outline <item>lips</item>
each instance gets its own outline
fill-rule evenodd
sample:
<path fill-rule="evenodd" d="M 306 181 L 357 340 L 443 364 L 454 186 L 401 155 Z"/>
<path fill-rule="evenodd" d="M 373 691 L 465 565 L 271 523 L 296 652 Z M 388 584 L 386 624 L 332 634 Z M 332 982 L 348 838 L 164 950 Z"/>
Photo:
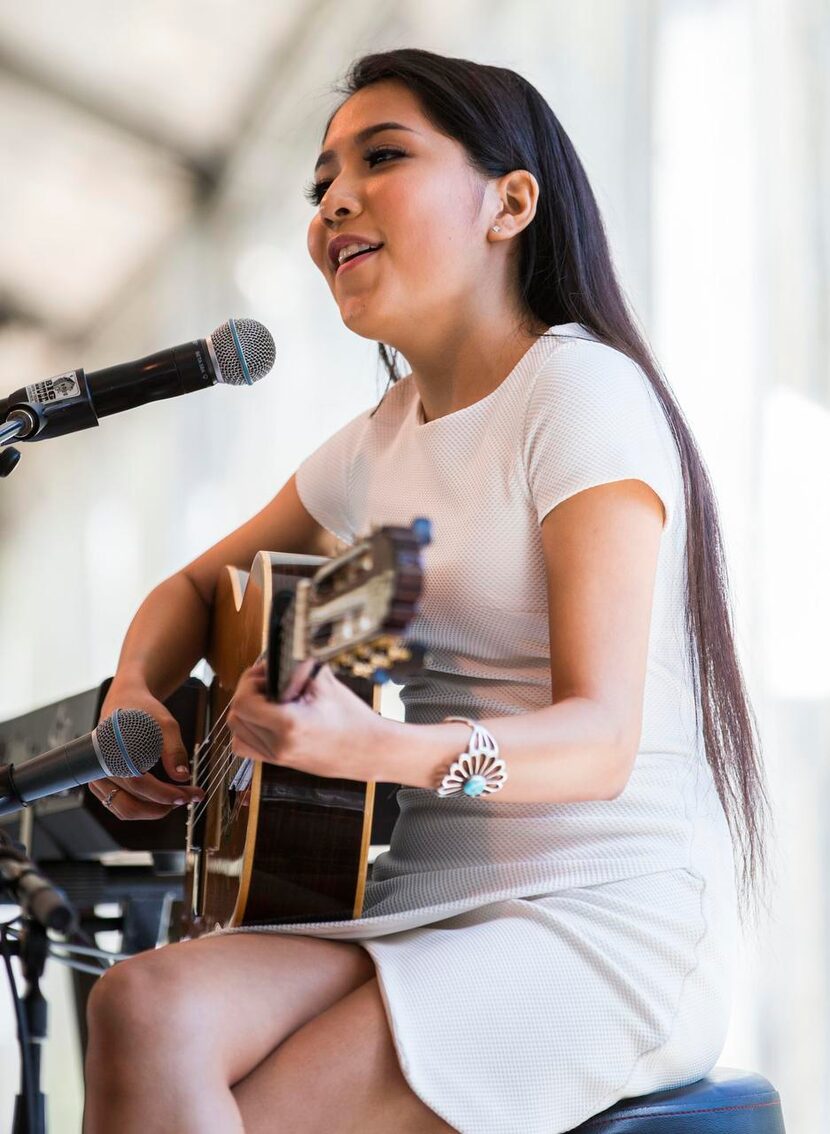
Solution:
<path fill-rule="evenodd" d="M 377 248 L 360 253 L 348 259 L 338 266 L 334 275 L 339 275 L 345 270 L 366 260 L 380 251 L 383 246 L 382 245 Z"/>
<path fill-rule="evenodd" d="M 350 232 L 345 232 L 338 235 L 329 241 L 327 250 L 329 261 L 335 271 L 339 265 L 339 252 L 350 245 L 375 247 L 382 246 L 382 242 L 375 239 L 365 234 Z"/>

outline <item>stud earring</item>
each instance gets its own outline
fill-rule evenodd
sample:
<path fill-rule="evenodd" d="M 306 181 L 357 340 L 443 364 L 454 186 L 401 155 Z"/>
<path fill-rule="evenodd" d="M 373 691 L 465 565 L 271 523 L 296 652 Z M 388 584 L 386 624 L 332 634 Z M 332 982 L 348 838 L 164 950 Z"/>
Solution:
<path fill-rule="evenodd" d="M 493 225 L 495 226 L 492 226 L 492 231 L 498 232 L 502 231 L 501 230 L 500 226 L 496 225 Z"/>

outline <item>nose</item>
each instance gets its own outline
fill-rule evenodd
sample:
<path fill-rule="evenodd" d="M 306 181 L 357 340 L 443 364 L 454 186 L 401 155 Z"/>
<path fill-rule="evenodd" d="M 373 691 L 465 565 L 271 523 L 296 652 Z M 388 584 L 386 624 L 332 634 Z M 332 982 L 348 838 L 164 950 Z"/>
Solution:
<path fill-rule="evenodd" d="M 319 207 L 319 211 L 322 223 L 328 227 L 347 218 L 357 216 L 361 210 L 359 203 L 355 195 L 349 192 L 345 187 L 332 184 L 325 193 Z"/>
<path fill-rule="evenodd" d="M 338 222 L 346 219 L 350 214 L 347 208 L 341 206 L 331 214 L 321 211 L 321 219 L 326 227 L 330 227 Z"/>
<path fill-rule="evenodd" d="M 350 208 L 344 205 L 340 205 L 335 209 L 321 209 L 320 214 L 321 219 L 324 225 L 329 228 L 345 220 L 355 216 L 359 210 Z"/>

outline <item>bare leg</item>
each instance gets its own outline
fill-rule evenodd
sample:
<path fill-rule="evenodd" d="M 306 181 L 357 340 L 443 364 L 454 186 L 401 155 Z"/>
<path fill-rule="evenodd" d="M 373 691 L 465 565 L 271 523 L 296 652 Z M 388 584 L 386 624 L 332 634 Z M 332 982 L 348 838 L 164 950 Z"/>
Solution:
<path fill-rule="evenodd" d="M 443 1120 L 411 1089 L 401 1070 L 377 980 L 372 978 L 301 1027 L 232 1089 L 243 1118 L 245 1134 L 435 1134 L 451 1134 L 456 1129 Z"/>
<path fill-rule="evenodd" d="M 85 1071 L 87 1090 L 83 1134 L 213 1134 L 243 1134 L 242 1119 L 229 1086 L 244 1076 L 295 1030 L 373 976 L 374 966 L 365 950 L 353 943 L 278 934 L 237 934 L 168 945 L 122 962 L 100 979 L 89 999 L 89 1041 Z"/>

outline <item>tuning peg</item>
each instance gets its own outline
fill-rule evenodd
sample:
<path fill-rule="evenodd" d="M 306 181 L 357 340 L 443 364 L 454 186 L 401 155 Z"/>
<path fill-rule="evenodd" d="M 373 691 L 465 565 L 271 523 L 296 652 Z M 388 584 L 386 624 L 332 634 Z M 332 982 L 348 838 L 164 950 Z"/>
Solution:
<path fill-rule="evenodd" d="M 423 546 L 431 542 L 432 534 L 432 525 L 430 520 L 424 517 L 417 517 L 412 521 L 411 528 L 413 534 L 418 544 Z"/>
<path fill-rule="evenodd" d="M 391 666 L 395 678 L 418 673 L 422 668 L 426 650 L 425 644 L 411 639 L 407 645 L 406 656 L 397 661 Z"/>
<path fill-rule="evenodd" d="M 405 645 L 397 643 L 388 647 L 388 656 L 390 662 L 410 660 L 410 649 Z"/>

